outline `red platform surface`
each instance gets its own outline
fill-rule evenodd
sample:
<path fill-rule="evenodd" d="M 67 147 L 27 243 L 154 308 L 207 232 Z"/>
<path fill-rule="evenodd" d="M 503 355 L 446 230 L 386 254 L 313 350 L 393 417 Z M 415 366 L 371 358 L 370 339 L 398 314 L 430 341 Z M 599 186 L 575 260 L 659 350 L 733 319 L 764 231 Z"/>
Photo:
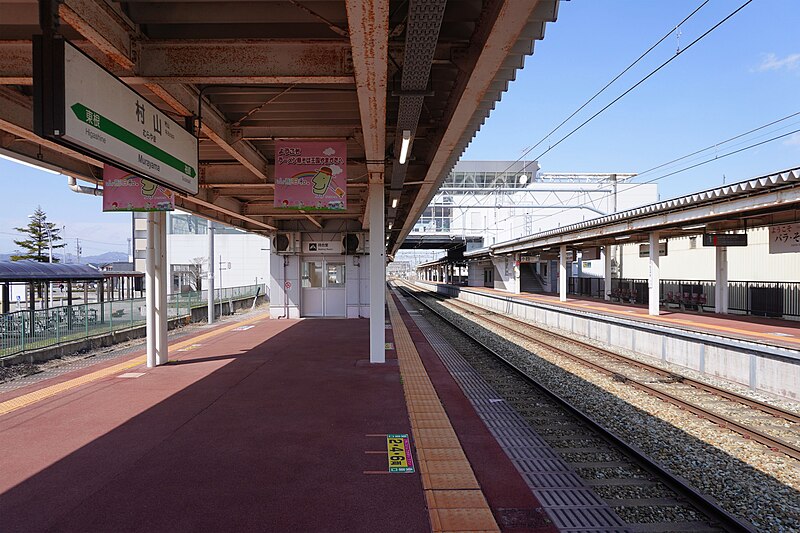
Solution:
<path fill-rule="evenodd" d="M 733 314 L 721 315 L 710 312 L 694 312 L 662 307 L 660 316 L 649 316 L 647 306 L 607 301 L 570 295 L 566 302 L 560 302 L 558 295 L 553 294 L 527 293 L 515 294 L 500 290 L 482 287 L 459 287 L 466 290 L 484 292 L 505 297 L 511 297 L 534 302 L 603 314 L 688 330 L 786 348 L 800 350 L 800 321 L 795 321 Z"/>
<path fill-rule="evenodd" d="M 430 531 L 419 474 L 366 474 L 387 469 L 387 455 L 364 453 L 385 450 L 385 440 L 370 434 L 408 433 L 410 428 L 397 365 L 368 365 L 368 320 L 262 320 L 249 330 L 223 332 L 189 351 L 170 354 L 178 363 L 152 369 L 132 368 L 126 372 L 145 372 L 138 378 L 106 377 L 0 416 L 0 531 L 59 531 Z"/>

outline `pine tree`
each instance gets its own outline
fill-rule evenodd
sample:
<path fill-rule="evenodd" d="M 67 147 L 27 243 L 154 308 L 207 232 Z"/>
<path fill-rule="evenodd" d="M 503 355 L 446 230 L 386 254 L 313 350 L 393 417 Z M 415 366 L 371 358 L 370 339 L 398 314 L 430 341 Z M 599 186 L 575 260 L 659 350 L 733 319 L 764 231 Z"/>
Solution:
<path fill-rule="evenodd" d="M 57 244 L 64 239 L 61 238 L 60 232 L 55 223 L 47 222 L 47 217 L 45 212 L 38 206 L 34 214 L 30 216 L 30 221 L 26 227 L 21 227 L 13 228 L 17 231 L 26 235 L 27 239 L 15 240 L 15 244 L 19 246 L 27 252 L 10 257 L 12 261 L 31 259 L 40 262 L 49 262 L 50 236 L 52 239 L 52 247 L 54 251 L 59 248 L 65 247 L 66 243 Z M 53 262 L 57 262 L 54 253 Z"/>

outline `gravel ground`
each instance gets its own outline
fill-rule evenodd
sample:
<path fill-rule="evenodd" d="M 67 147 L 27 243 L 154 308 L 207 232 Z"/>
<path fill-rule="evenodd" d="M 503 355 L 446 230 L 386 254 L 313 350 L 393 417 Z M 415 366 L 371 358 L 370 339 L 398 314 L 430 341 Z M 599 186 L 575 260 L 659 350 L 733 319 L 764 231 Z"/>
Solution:
<path fill-rule="evenodd" d="M 605 425 L 677 474 L 689 480 L 698 490 L 715 498 L 729 511 L 752 523 L 761 531 L 787 532 L 800 530 L 800 466 L 798 462 L 688 413 L 607 377 L 599 375 L 584 366 L 543 350 L 536 355 L 528 351 L 531 347 L 521 338 L 512 343 L 501 330 L 493 331 L 490 325 L 484 327 L 476 323 L 477 316 L 464 317 L 436 303 L 460 328 L 487 343 L 500 348 L 511 361 Z M 797 408 L 797 403 L 744 389 L 751 396 L 790 409 Z M 721 385 L 729 382 L 702 377 L 707 381 Z M 677 372 L 689 374 L 683 367 L 674 367 Z"/>

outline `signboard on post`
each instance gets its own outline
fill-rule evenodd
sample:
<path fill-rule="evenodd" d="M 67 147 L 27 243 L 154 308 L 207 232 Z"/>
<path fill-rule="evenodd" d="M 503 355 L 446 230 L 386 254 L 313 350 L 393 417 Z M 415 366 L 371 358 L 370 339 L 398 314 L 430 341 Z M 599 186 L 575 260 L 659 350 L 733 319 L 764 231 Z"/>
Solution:
<path fill-rule="evenodd" d="M 276 182 L 274 200 L 274 207 L 309 211 L 345 211 L 347 206 L 346 183 L 347 178 L 346 165 L 346 141 L 276 141 L 275 168 Z"/>
<path fill-rule="evenodd" d="M 104 165 L 103 180 L 103 212 L 126 211 L 174 211 L 174 194 L 168 189 L 158 185 L 154 182 L 147 179 L 135 176 L 127 172 L 108 165 Z"/>
<path fill-rule="evenodd" d="M 582 260 L 588 261 L 595 260 L 600 260 L 600 247 L 589 247 L 582 249 Z"/>
<path fill-rule="evenodd" d="M 649 244 L 640 244 L 639 249 L 639 257 L 643 258 L 645 257 L 649 257 L 649 252 L 650 248 Z M 666 241 L 664 242 L 659 242 L 659 248 L 658 253 L 659 257 L 663 257 L 668 255 L 668 246 Z"/>
<path fill-rule="evenodd" d="M 790 224 L 782 224 L 769 227 L 769 254 L 800 252 L 800 223 L 792 223 Z"/>
<path fill-rule="evenodd" d="M 39 37 L 34 40 L 34 84 L 37 88 L 34 100 L 34 126 L 37 134 L 78 151 L 175 190 L 192 195 L 198 193 L 198 145 L 196 137 L 70 43 L 60 38 L 47 39 Z"/>
<path fill-rule="evenodd" d="M 732 246 L 747 246 L 747 234 L 743 233 L 733 234 L 725 234 L 722 233 L 718 234 L 703 234 L 703 246 L 715 247 Z"/>

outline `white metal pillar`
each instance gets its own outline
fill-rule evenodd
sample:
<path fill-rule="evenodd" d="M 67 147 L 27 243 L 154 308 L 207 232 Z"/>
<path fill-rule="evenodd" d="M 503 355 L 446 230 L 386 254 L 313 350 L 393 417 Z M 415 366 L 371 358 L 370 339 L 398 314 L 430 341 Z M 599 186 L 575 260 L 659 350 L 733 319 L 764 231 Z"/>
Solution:
<path fill-rule="evenodd" d="M 157 238 L 155 244 L 155 255 L 156 263 L 155 267 L 156 281 L 156 314 L 155 318 L 156 332 L 156 364 L 161 365 L 168 362 L 168 341 L 167 337 L 168 329 L 167 284 L 168 277 L 166 256 L 167 252 L 166 227 L 166 212 L 156 212 L 156 220 Z"/>
<path fill-rule="evenodd" d="M 384 210 L 384 192 L 382 175 L 378 181 L 369 183 L 369 228 L 370 250 L 369 256 L 370 296 L 370 363 L 385 363 L 385 295 L 386 291 L 385 280 L 386 274 L 384 228 L 385 219 Z"/>
<path fill-rule="evenodd" d="M 612 260 L 611 245 L 606 245 L 603 250 L 604 258 L 604 300 L 610 300 L 612 291 L 611 287 L 612 283 L 611 278 L 611 265 L 612 267 L 611 258 Z"/>
<path fill-rule="evenodd" d="M 657 316 L 660 312 L 660 279 L 659 256 L 659 232 L 651 232 L 649 236 L 649 275 L 648 280 L 649 302 L 649 315 Z"/>
<path fill-rule="evenodd" d="M 156 213 L 148 211 L 147 215 L 146 234 L 147 232 L 146 254 L 145 282 L 146 312 L 146 341 L 147 354 L 146 359 L 148 368 L 156 367 L 156 271 L 155 267 L 156 263 L 155 251 L 156 233 Z"/>
<path fill-rule="evenodd" d="M 566 245 L 561 245 L 559 251 L 559 297 L 560 301 L 567 301 L 567 249 Z"/>
<path fill-rule="evenodd" d="M 723 246 L 715 247 L 715 269 L 716 273 L 715 294 L 715 313 L 728 314 L 729 303 L 727 247 Z"/>
<path fill-rule="evenodd" d="M 209 325 L 214 323 L 215 313 L 215 308 L 214 293 L 215 289 L 214 276 L 214 224 L 210 219 L 208 222 L 208 258 L 209 256 L 207 292 L 208 291 L 207 315 L 208 313 L 207 321 Z"/>

